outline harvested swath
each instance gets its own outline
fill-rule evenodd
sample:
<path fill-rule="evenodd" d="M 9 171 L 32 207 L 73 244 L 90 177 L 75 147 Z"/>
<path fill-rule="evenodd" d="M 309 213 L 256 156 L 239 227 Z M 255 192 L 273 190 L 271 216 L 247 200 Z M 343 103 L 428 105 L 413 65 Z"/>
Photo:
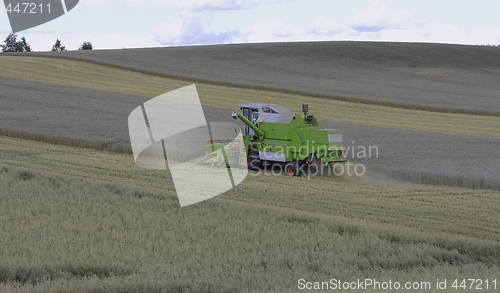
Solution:
<path fill-rule="evenodd" d="M 149 98 L 104 91 L 96 91 L 83 88 L 71 87 L 1 78 L 2 92 L 0 123 L 2 130 L 29 133 L 35 135 L 107 143 L 126 143 L 130 140 L 124 135 L 128 133 L 127 122 L 128 114 L 136 107 Z"/>
<path fill-rule="evenodd" d="M 109 151 L 113 152 L 122 153 L 132 154 L 132 149 L 129 143 L 105 142 L 100 142 L 82 139 L 69 138 L 65 137 L 52 136 L 34 133 L 15 130 L 10 130 L 0 129 L 0 135 L 15 138 L 32 141 L 61 145 L 76 147 L 85 149 L 89 149 L 101 151 Z"/>
<path fill-rule="evenodd" d="M 393 152 L 388 150 L 389 144 L 380 145 L 382 152 L 389 151 L 390 155 L 384 154 L 377 158 L 348 158 L 352 165 L 343 169 L 345 173 L 349 172 L 353 174 L 355 169 L 366 174 L 385 174 L 387 178 L 419 184 L 437 185 L 475 189 L 484 189 L 500 191 L 500 180 L 498 180 L 498 165 L 495 161 L 484 158 L 480 160 L 475 159 L 475 164 L 465 164 L 460 160 L 449 162 L 445 164 L 439 164 L 443 158 L 437 156 L 429 157 L 424 160 L 415 159 L 416 154 L 408 155 L 404 148 L 398 150 L 396 146 L 392 146 Z M 26 140 L 103 151 L 109 151 L 118 153 L 133 154 L 129 143 L 98 142 L 87 140 L 46 136 L 37 134 L 15 131 L 0 130 L 0 135 Z M 193 154 L 181 152 L 171 154 L 168 159 L 185 161 L 193 159 Z M 326 176 L 336 177 L 333 171 L 325 171 Z M 361 147 L 373 147 L 357 144 L 353 145 L 354 149 Z M 376 176 L 374 181 L 386 179 L 384 177 Z M 413 170 L 407 166 L 410 161 L 413 165 Z M 364 168 L 356 167 L 357 164 L 363 164 Z M 476 140 L 469 140 L 474 144 Z M 433 168 L 430 172 L 428 168 Z"/>
<path fill-rule="evenodd" d="M 235 85 L 253 88 L 278 90 L 324 97 L 415 109 L 490 115 L 500 115 L 500 104 L 498 100 L 500 89 L 500 51 L 497 47 L 414 43 L 352 42 L 306 42 L 302 43 L 272 43 L 137 49 L 35 53 L 35 56 L 49 56 L 91 61 L 163 76 L 178 77 L 191 80 L 213 82 L 224 85 Z"/>
<path fill-rule="evenodd" d="M 108 149 L 106 145 L 120 145 L 126 148 L 130 143 L 128 128 L 128 116 L 132 111 L 150 98 L 149 97 L 60 85 L 11 79 L 0 78 L 1 91 L 0 126 L 1 134 L 31 140 L 77 146 L 82 145 L 87 148 L 102 150 Z M 210 121 L 234 122 L 230 115 L 230 110 L 216 107 L 203 106 L 205 112 Z"/>
<path fill-rule="evenodd" d="M 346 158 L 355 163 L 362 163 L 374 170 L 392 170 L 393 175 L 397 172 L 412 174 L 428 174 L 467 179 L 488 179 L 498 181 L 500 177 L 500 167 L 496 158 L 500 158 L 500 139 L 459 135 L 444 134 L 422 131 L 413 131 L 360 125 L 340 122 L 334 123 L 325 121 L 326 127 L 342 129 L 346 151 Z M 415 181 L 411 182 L 432 184 L 437 179 L 430 179 L 421 182 Z M 369 147 L 377 147 L 372 148 L 370 157 Z"/>

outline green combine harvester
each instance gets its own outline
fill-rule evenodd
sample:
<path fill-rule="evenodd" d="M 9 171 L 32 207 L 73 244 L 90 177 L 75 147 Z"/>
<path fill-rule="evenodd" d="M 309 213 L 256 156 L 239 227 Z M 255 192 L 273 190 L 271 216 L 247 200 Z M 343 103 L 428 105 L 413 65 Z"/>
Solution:
<path fill-rule="evenodd" d="M 342 134 L 341 130 L 322 129 L 318 128 L 318 122 L 315 116 L 308 113 L 308 105 L 302 105 L 302 114 L 296 114 L 279 105 L 266 103 L 268 104 L 239 104 L 240 111 L 234 110 L 232 115 L 234 119 L 238 118 L 246 125 L 241 128 L 242 136 L 226 145 L 211 141 L 205 146 L 206 156 L 198 163 L 215 166 L 232 165 L 236 163 L 241 167 L 247 167 L 251 170 L 259 170 L 264 167 L 280 167 L 288 176 L 299 176 L 302 171 L 310 170 L 310 166 L 323 169 L 334 163 L 346 161 L 342 158 L 343 146 Z"/>

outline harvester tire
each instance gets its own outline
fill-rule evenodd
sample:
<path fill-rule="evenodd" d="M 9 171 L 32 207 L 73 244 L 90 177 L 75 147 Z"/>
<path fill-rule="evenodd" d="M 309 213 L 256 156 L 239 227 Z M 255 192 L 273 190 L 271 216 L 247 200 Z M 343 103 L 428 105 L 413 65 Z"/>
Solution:
<path fill-rule="evenodd" d="M 261 164 L 261 162 L 259 153 L 258 149 L 251 145 L 249 146 L 248 157 L 248 169 L 253 171 L 257 171 L 260 170 Z"/>
<path fill-rule="evenodd" d="M 297 176 L 299 175 L 298 164 L 295 162 L 291 162 L 287 164 L 286 164 L 284 170 L 286 175 L 291 176 Z"/>

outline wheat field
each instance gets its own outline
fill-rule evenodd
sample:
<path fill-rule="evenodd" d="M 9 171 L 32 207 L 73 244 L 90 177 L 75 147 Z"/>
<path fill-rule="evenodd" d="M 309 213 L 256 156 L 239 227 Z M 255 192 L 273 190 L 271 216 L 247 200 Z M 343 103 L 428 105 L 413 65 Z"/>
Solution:
<path fill-rule="evenodd" d="M 456 279 L 500 280 L 500 195 L 494 158 L 498 151 L 500 117 L 478 108 L 443 108 L 424 111 L 421 105 L 397 104 L 381 99 L 367 104 L 360 100 L 248 87 L 244 88 L 198 81 L 196 85 L 207 117 L 217 121 L 238 103 L 263 100 L 270 95 L 273 102 L 298 112 L 304 102 L 328 126 L 341 124 L 346 139 L 383 139 L 381 152 L 392 157 L 370 163 L 364 176 L 325 176 L 292 178 L 267 171 L 260 174 L 252 171 L 241 184 L 224 194 L 192 206 L 180 208 L 169 172 L 147 170 L 136 167 L 127 142 L 126 114 L 151 97 L 194 83 L 189 80 L 146 73 L 116 65 L 111 66 L 75 60 L 1 54 L 0 59 L 0 240 L 0 292 L 297 292 L 299 280 L 316 281 L 370 279 L 404 282 L 431 282 L 430 290 L 404 290 L 408 292 L 435 292 L 437 280 L 448 279 L 448 288 L 439 292 L 457 292 L 450 284 Z M 425 163 L 429 150 L 436 151 L 430 157 L 440 169 Z M 466 168 L 458 170 L 454 166 L 465 157 Z M 391 178 L 415 181 L 421 184 L 404 183 Z M 482 292 L 498 292 L 498 288 L 483 288 Z M 381 292 L 372 287 L 358 292 Z M 69 118 L 75 118 L 74 124 L 65 124 Z M 462 188 L 437 185 L 471 186 Z"/>
<path fill-rule="evenodd" d="M 333 214 L 366 221 L 380 223 L 400 224 L 424 231 L 447 232 L 493 240 L 500 240 L 498 210 L 498 200 L 499 192 L 484 190 L 473 190 L 465 188 L 453 188 L 425 185 L 407 184 L 391 180 L 379 174 L 373 174 L 369 171 L 362 177 L 344 175 L 335 177 L 326 176 L 290 178 L 270 171 L 250 173 L 242 183 L 232 190 L 225 193 L 219 197 L 240 202 L 256 203 L 325 214 Z M 82 178 L 86 178 L 121 184 L 127 184 L 140 187 L 151 187 L 174 193 L 173 183 L 168 171 L 145 170 L 137 167 L 131 155 L 41 143 L 0 136 L 0 148 L 2 152 L 2 162 L 9 165 Z"/>
<path fill-rule="evenodd" d="M 251 176 L 236 188 L 216 198 L 185 208 L 181 208 L 165 172 L 143 170 L 133 166 L 133 159 L 128 155 L 46 144 L 1 137 L 0 191 L 1 246 L 0 291 L 5 292 L 295 292 L 299 279 L 312 280 L 375 278 L 382 281 L 434 282 L 436 278 L 496 278 L 499 273 L 500 245 L 498 241 L 498 193 L 455 188 L 400 184 L 392 182 L 366 184 L 339 178 L 324 180 L 315 177 L 314 190 L 304 180 L 282 176 Z"/>

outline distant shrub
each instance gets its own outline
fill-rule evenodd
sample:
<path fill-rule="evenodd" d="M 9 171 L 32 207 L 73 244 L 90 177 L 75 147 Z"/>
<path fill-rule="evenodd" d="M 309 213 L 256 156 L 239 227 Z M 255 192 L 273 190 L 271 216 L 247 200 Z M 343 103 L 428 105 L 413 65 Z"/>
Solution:
<path fill-rule="evenodd" d="M 93 46 L 91 42 L 86 41 L 84 42 L 83 42 L 81 46 L 80 45 L 79 50 L 93 50 Z"/>

